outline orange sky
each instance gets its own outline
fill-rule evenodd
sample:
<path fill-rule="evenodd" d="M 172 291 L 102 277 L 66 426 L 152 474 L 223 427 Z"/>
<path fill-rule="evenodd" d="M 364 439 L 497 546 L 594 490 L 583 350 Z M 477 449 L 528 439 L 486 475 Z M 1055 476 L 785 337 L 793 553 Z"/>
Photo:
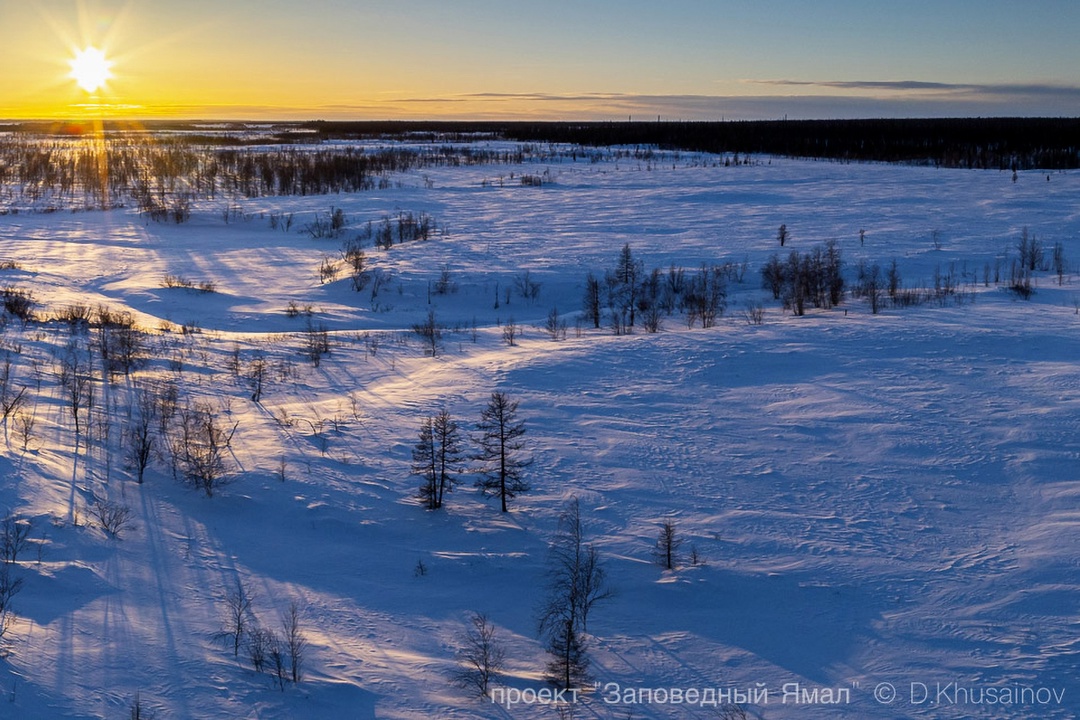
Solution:
<path fill-rule="evenodd" d="M 765 3 L 742 0 L 612 0 L 523 2 L 508 0 L 284 1 L 53 0 L 0 3 L 0 118 L 169 117 L 218 119 L 415 118 L 475 118 L 516 117 L 605 119 L 662 115 L 669 118 L 961 115 L 1080 115 L 1080 45 L 1072 36 L 1080 22 L 1080 2 L 1052 0 L 1032 4 L 997 0 L 893 3 L 874 0 L 775 0 Z M 113 79 L 98 93 L 83 92 L 70 76 L 70 57 L 89 44 L 103 49 L 112 63 Z"/>

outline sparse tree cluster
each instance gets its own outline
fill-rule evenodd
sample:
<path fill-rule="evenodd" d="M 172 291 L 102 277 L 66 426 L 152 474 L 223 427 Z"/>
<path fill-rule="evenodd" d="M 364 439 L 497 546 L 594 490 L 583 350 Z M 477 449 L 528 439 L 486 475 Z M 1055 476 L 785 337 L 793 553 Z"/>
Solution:
<path fill-rule="evenodd" d="M 17 573 L 18 558 L 29 544 L 32 525 L 31 520 L 9 513 L 0 524 L 0 642 L 4 639 L 15 616 L 12 599 L 23 589 L 24 580 Z"/>
<path fill-rule="evenodd" d="M 0 289 L 0 308 L 5 319 L 15 318 L 26 325 L 35 319 L 35 308 L 37 304 L 33 297 L 33 293 L 24 289 L 9 286 Z"/>
<path fill-rule="evenodd" d="M 170 454 L 174 475 L 181 477 L 210 497 L 219 489 L 230 481 L 233 464 L 231 457 L 231 442 L 240 422 L 226 423 L 207 403 L 197 402 L 180 408 L 176 415 L 175 427 L 170 430 Z"/>
<path fill-rule="evenodd" d="M 302 681 L 308 641 L 302 626 L 301 610 L 296 601 L 291 602 L 287 610 L 280 618 L 280 633 L 270 627 L 260 623 L 254 611 L 255 596 L 246 588 L 241 579 L 237 578 L 234 586 L 226 591 L 222 600 L 224 610 L 221 629 L 215 637 L 225 643 L 238 659 L 241 648 L 245 650 L 254 670 L 259 673 L 268 672 L 276 685 L 283 691 L 288 683 L 298 684 Z"/>
<path fill-rule="evenodd" d="M 439 354 L 441 344 L 444 330 L 444 326 L 437 320 L 435 310 L 429 310 L 424 320 L 413 325 L 413 331 L 422 342 L 427 355 L 434 358 Z"/>
<path fill-rule="evenodd" d="M 781 299 L 785 307 L 798 316 L 804 315 L 808 306 L 828 309 L 840 304 L 844 299 L 845 281 L 842 273 L 843 265 L 842 253 L 835 241 L 829 241 L 823 246 L 818 246 L 805 253 L 792 251 L 785 261 L 774 253 L 761 269 L 763 287 L 771 292 L 774 299 Z"/>
<path fill-rule="evenodd" d="M 445 409 L 435 415 L 424 418 L 421 424 L 419 439 L 413 451 L 413 473 L 421 477 L 419 496 L 429 510 L 442 508 L 446 493 L 451 492 L 459 481 L 458 475 L 464 470 L 465 457 L 463 433 L 457 423 Z"/>
<path fill-rule="evenodd" d="M 556 534 L 549 551 L 546 594 L 539 612 L 538 627 L 550 657 L 547 669 L 547 678 L 554 684 L 566 690 L 584 685 L 588 679 L 589 659 L 587 649 L 588 617 L 595 605 L 611 597 L 611 591 L 607 583 L 606 572 L 595 547 L 585 541 L 585 530 L 578 501 L 575 497 L 562 512 Z"/>
<path fill-rule="evenodd" d="M 378 223 L 369 221 L 364 228 L 357 236 L 356 241 L 360 243 L 371 242 L 378 248 L 384 250 L 390 250 L 396 244 L 420 240 L 425 241 L 433 237 L 437 230 L 437 223 L 434 217 L 425 212 L 416 213 L 409 211 L 403 211 L 393 218 L 386 216 Z"/>
<path fill-rule="evenodd" d="M 505 650 L 498 638 L 495 627 L 486 615 L 477 613 L 472 615 L 467 626 L 458 638 L 459 648 L 456 655 L 458 665 L 452 675 L 454 682 L 461 687 L 471 691 L 482 698 L 488 696 L 491 685 L 498 677 L 504 668 L 506 657 Z"/>
<path fill-rule="evenodd" d="M 618 335 L 631 333 L 639 324 L 646 332 L 655 333 L 662 328 L 664 319 L 677 311 L 683 313 L 689 328 L 699 324 L 704 328 L 713 327 L 726 310 L 729 284 L 742 281 L 746 263 L 703 264 L 696 273 L 688 274 L 685 269 L 673 265 L 665 272 L 658 268 L 647 273 L 643 263 L 635 258 L 628 243 L 620 252 L 613 270 L 607 271 L 602 282 L 592 271 L 586 275 L 582 306 L 584 318 L 595 328 L 600 328 L 605 315 L 613 332 Z"/>
<path fill-rule="evenodd" d="M 524 473 L 533 460 L 523 455 L 525 424 L 518 416 L 518 402 L 500 390 L 492 394 L 477 423 L 474 439 L 477 450 L 471 457 L 476 463 L 473 469 L 479 476 L 475 484 L 483 496 L 499 497 L 502 512 L 508 512 L 510 500 L 530 489 Z M 427 509 L 434 510 L 442 507 L 447 493 L 452 491 L 459 482 L 459 477 L 466 469 L 466 462 L 469 458 L 464 446 L 465 438 L 462 429 L 445 409 L 422 420 L 418 439 L 412 454 L 412 473 L 421 478 L 419 497 Z"/>
<path fill-rule="evenodd" d="M 306 359 L 316 368 L 320 367 L 323 356 L 330 353 L 331 347 L 329 332 L 326 326 L 320 322 L 313 322 L 310 317 L 302 336 L 303 344 L 303 353 Z"/>

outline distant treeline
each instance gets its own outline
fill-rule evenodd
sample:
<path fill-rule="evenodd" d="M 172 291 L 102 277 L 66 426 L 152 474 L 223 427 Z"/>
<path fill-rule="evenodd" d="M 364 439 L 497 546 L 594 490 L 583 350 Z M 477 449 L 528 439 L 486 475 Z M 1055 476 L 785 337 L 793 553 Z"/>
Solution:
<path fill-rule="evenodd" d="M 516 141 L 568 143 L 588 146 L 651 145 L 664 149 L 720 153 L 765 154 L 804 158 L 927 164 L 948 167 L 992 169 L 1070 169 L 1080 167 L 1080 118 L 961 118 L 953 119 L 896 119 L 787 121 L 662 122 L 304 122 L 303 129 L 326 138 L 429 134 L 437 140 L 480 133 Z"/>
<path fill-rule="evenodd" d="M 565 143 L 584 146 L 647 145 L 663 149 L 720 153 L 761 154 L 846 161 L 895 162 L 978 169 L 1072 169 L 1080 167 L 1080 118 L 943 118 L 935 119 L 898 119 L 665 122 L 546 122 L 454 121 L 327 121 L 264 123 L 206 123 L 183 121 L 154 121 L 143 123 L 105 123 L 108 131 L 177 133 L 184 143 L 219 146 L 276 143 L 310 143 L 322 140 L 403 137 L 422 142 L 470 141 L 479 136 L 534 143 Z M 80 135 L 90 129 L 77 124 L 20 123 L 8 125 L 6 130 L 31 134 Z"/>

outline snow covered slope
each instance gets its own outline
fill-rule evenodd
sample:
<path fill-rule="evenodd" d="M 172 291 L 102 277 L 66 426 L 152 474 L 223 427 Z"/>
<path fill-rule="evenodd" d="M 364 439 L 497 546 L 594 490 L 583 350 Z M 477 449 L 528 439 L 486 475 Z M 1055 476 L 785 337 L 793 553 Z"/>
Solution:
<path fill-rule="evenodd" d="M 151 223 L 130 210 L 8 214 L 0 219 L 0 286 L 32 291 L 42 319 L 78 303 L 131 311 L 148 336 L 146 365 L 106 383 L 95 354 L 92 404 L 77 438 L 60 369 L 72 339 L 81 352 L 99 336 L 58 323 L 8 323 L 2 335 L 12 391 L 27 387 L 23 404 L 5 420 L 0 467 L 0 510 L 31 521 L 30 539 L 9 573 L 22 581 L 0 661 L 0 718 L 128 718 L 135 703 L 157 718 L 551 718 L 553 707 L 473 699 L 449 680 L 470 613 L 486 612 L 508 657 L 495 697 L 514 701 L 543 689 L 546 657 L 536 626 L 549 544 L 566 501 L 576 496 L 615 593 L 589 616 L 589 648 L 595 685 L 572 710 L 576 717 L 718 717 L 720 709 L 701 699 L 752 694 L 751 715 L 772 718 L 1069 718 L 1078 712 L 1080 438 L 1080 175 L 1000 173 L 760 159 L 727 168 L 719 157 L 663 154 L 517 166 L 438 167 L 398 176 L 384 189 L 350 195 L 254 199 L 228 215 L 225 201 L 202 201 L 185 224 Z M 493 389 L 512 395 L 526 424 L 532 488 L 503 513 L 473 490 L 469 474 L 438 512 L 421 508 L 410 458 L 422 418 L 444 408 L 471 430 Z M 648 270 L 730 262 L 744 271 L 728 285 L 727 311 L 714 328 L 690 327 L 680 312 L 664 318 L 661 332 L 618 335 L 578 319 L 586 273 L 611 270 L 624 243 Z M 858 262 L 896 263 L 907 287 L 933 287 L 935 272 L 958 278 L 965 300 L 871 313 L 864 298 L 795 318 L 761 288 L 759 269 L 774 251 L 782 222 L 798 252 L 836 239 L 850 285 Z M 173 384 L 182 404 L 202 402 L 232 436 L 225 484 L 210 497 L 173 479 L 163 441 L 140 486 L 128 461 L 139 393 Z M 259 622 L 280 632 L 282 614 L 295 601 L 308 644 L 301 683 L 279 685 L 221 639 L 228 594 L 241 581 Z M 367 243 L 368 283 L 357 293 L 346 272 L 320 283 L 323 259 L 340 263 L 341 242 L 401 212 L 427 213 L 437 221 L 435 236 L 380 250 Z M 1061 284 L 1051 272 L 1036 273 L 1036 293 L 1027 301 L 995 283 L 1025 230 L 1048 250 L 1059 241 L 1070 264 Z M 663 521 L 673 521 L 683 542 L 677 570 L 662 570 L 653 555 Z M 96 502 L 130 508 L 131 518 L 114 539 L 93 515 Z M 431 311 L 445 330 L 435 358 L 410 329 Z M 346 213 L 342 236 L 314 238 L 302 228 L 335 209 Z M 567 322 L 566 339 L 553 340 L 540 327 L 554 307 Z M 331 352 L 310 363 L 308 343 L 325 328 Z M 257 404 L 250 376 L 264 362 L 265 386 Z M 524 272 L 541 287 L 535 300 L 519 294 Z M 762 325 L 744 319 L 746 302 L 765 306 Z M 164 286 L 166 275 L 214 290 Z M 514 346 L 503 341 L 510 319 L 522 330 Z M 540 187 L 521 185 L 522 173 L 546 178 Z M 293 212 L 291 229 L 270 222 Z"/>

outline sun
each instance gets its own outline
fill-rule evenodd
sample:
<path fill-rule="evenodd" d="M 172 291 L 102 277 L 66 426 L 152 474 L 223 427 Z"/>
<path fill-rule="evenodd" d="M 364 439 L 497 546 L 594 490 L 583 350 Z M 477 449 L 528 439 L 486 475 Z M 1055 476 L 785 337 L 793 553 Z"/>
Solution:
<path fill-rule="evenodd" d="M 112 76 L 110 69 L 112 63 L 107 59 L 102 51 L 92 46 L 88 46 L 82 50 L 78 51 L 70 63 L 72 70 L 70 75 L 82 89 L 90 93 L 98 91 Z"/>

